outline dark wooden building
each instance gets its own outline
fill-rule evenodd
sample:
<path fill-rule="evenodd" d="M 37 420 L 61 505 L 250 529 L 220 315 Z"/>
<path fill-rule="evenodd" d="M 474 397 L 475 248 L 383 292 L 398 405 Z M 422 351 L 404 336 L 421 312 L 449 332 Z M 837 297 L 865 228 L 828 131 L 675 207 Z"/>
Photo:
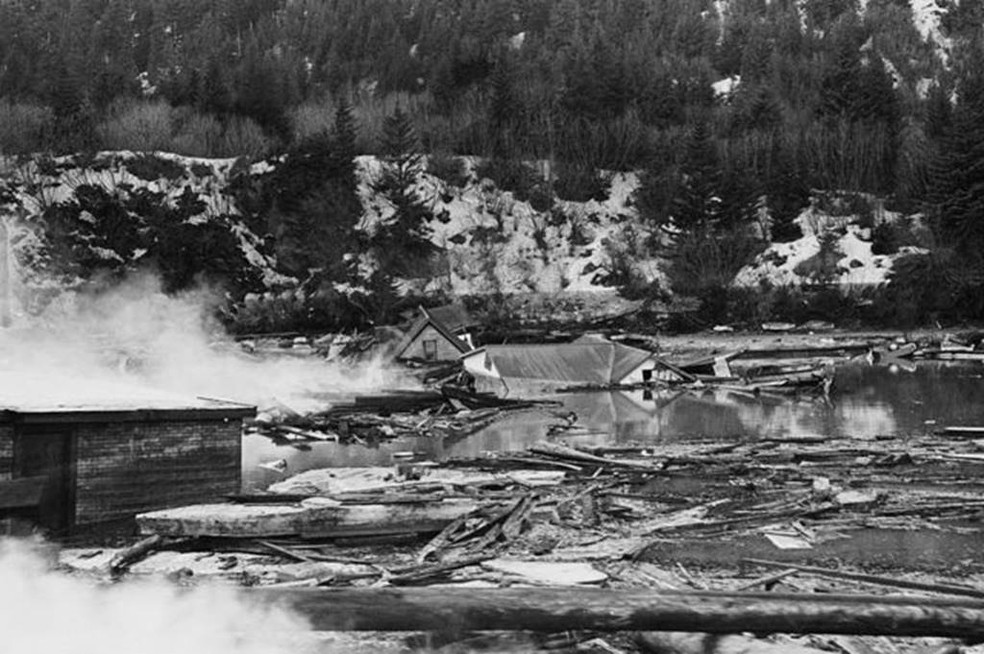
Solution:
<path fill-rule="evenodd" d="M 472 347 L 464 330 L 465 324 L 459 321 L 455 322 L 456 331 L 437 318 L 431 310 L 419 307 L 419 316 L 393 351 L 393 356 L 399 360 L 412 360 L 430 362 L 454 362 L 463 354 L 470 351 Z"/>
<path fill-rule="evenodd" d="M 69 534 L 83 527 L 103 523 L 127 521 L 139 512 L 213 500 L 241 489 L 242 418 L 255 414 L 254 407 L 203 399 L 175 396 L 125 385 L 94 384 L 85 380 L 30 378 L 0 373 L 0 518 L 0 531 L 9 531 L 28 519 L 53 534 Z"/>

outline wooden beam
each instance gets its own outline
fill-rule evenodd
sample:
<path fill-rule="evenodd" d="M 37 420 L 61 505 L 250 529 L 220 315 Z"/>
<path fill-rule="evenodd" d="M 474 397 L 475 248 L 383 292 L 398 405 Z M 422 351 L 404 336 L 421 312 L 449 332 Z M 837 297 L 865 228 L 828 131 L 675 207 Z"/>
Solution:
<path fill-rule="evenodd" d="M 855 573 L 819 567 L 794 564 L 786 562 L 781 562 L 750 558 L 742 562 L 768 567 L 779 567 L 791 570 L 827 577 L 898 588 L 984 599 L 984 590 L 970 587 L 929 583 L 865 574 Z"/>
<path fill-rule="evenodd" d="M 318 630 L 393 631 L 450 631 L 521 630 L 550 633 L 569 630 L 624 631 L 678 631 L 719 633 L 816 633 L 861 635 L 963 637 L 978 638 L 984 631 L 984 600 L 901 596 L 757 593 L 728 593 L 706 591 L 620 590 L 585 588 L 423 588 L 301 589 L 265 590 L 259 587 L 248 591 L 254 599 L 291 606 Z"/>

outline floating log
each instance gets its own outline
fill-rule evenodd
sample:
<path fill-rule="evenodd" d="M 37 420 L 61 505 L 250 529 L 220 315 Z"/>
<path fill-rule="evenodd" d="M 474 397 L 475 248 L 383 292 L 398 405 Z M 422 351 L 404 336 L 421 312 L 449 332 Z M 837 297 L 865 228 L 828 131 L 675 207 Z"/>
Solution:
<path fill-rule="evenodd" d="M 426 588 L 296 589 L 249 589 L 252 599 L 286 605 L 308 619 L 314 630 L 391 631 L 460 631 L 525 630 L 537 632 L 559 632 L 571 630 L 620 631 L 679 631 L 721 633 L 824 633 L 831 634 L 978 638 L 984 631 L 984 600 L 900 596 L 755 593 L 734 593 L 703 591 L 612 590 L 591 588 Z"/>
<path fill-rule="evenodd" d="M 297 536 L 324 538 L 439 532 L 449 523 L 475 510 L 479 505 L 472 499 L 449 499 L 423 503 L 401 504 L 343 504 L 320 498 L 313 498 L 297 504 L 201 504 L 140 514 L 136 518 L 140 533 L 167 536 L 200 536 L 254 538 L 277 536 Z"/>

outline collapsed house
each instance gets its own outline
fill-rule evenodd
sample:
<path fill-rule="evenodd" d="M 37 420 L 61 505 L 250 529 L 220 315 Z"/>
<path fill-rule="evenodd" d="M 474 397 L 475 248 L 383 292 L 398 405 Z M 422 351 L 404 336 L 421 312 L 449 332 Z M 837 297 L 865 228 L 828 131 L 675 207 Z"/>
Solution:
<path fill-rule="evenodd" d="M 255 407 L 214 400 L 178 396 L 128 385 L 85 380 L 0 373 L 0 533 L 20 530 L 26 521 L 37 524 L 52 534 L 68 535 L 85 526 L 130 520 L 139 512 L 214 499 L 240 490 L 243 419 L 255 414 Z"/>
<path fill-rule="evenodd" d="M 585 336 L 571 343 L 553 344 L 489 345 L 469 352 L 461 357 L 463 368 L 476 380 L 476 389 L 497 392 L 533 392 L 564 388 L 589 387 L 609 387 L 642 384 L 655 381 L 669 372 L 663 362 L 651 352 L 609 341 L 597 336 Z"/>

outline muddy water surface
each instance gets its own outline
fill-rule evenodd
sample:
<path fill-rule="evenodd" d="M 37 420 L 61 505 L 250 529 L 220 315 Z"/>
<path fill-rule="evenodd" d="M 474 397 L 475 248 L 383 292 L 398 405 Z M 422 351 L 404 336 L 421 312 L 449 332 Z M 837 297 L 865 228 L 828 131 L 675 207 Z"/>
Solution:
<path fill-rule="evenodd" d="M 554 396 L 558 406 L 513 413 L 489 427 L 466 437 L 441 441 L 424 437 L 399 439 L 370 447 L 317 443 L 301 449 L 291 446 L 278 446 L 263 436 L 246 436 L 244 447 L 243 476 L 245 490 L 254 490 L 309 468 L 390 465 L 396 452 L 415 452 L 418 459 L 440 459 L 450 457 L 476 457 L 490 451 L 520 451 L 547 437 L 551 425 L 562 424 L 572 411 L 577 415 L 576 429 L 563 437 L 566 442 L 579 445 L 657 444 L 685 440 L 735 440 L 813 436 L 871 438 L 882 436 L 923 435 L 946 425 L 984 425 L 984 366 L 980 363 L 920 363 L 909 370 L 861 365 L 838 367 L 834 389 L 829 398 L 808 395 L 753 394 L 731 390 L 566 393 Z M 288 464 L 284 473 L 263 468 L 258 464 L 282 459 Z"/>

